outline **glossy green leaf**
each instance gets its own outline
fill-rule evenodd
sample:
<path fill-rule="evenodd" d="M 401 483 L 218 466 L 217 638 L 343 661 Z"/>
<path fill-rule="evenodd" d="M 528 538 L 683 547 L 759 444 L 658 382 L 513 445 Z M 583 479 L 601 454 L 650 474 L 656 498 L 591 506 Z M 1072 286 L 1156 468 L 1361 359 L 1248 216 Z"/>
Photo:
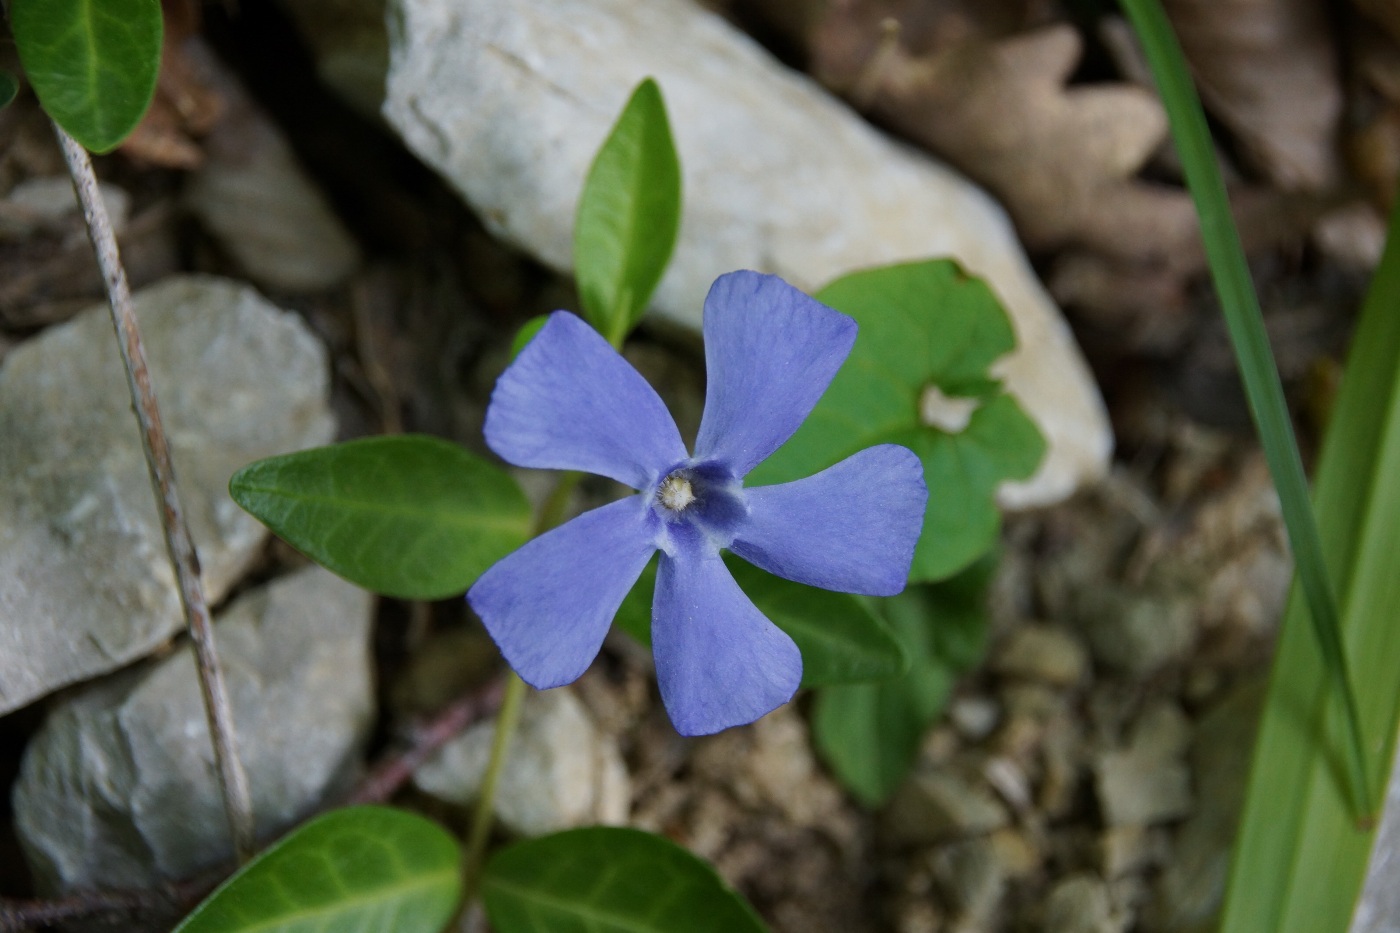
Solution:
<path fill-rule="evenodd" d="M 860 683 L 898 677 L 906 671 L 909 663 L 902 642 L 894 636 L 885 622 L 871 608 L 872 601 L 847 594 L 817 589 L 773 576 L 729 554 L 724 561 L 740 586 L 759 610 L 791 637 L 798 646 L 803 658 L 803 687 L 831 684 Z M 644 644 L 650 644 L 650 622 L 657 561 L 654 557 L 620 608 L 615 622 Z"/>
<path fill-rule="evenodd" d="M 579 203 L 574 230 L 574 265 L 585 316 L 613 345 L 618 347 L 641 318 L 670 258 L 678 231 L 681 206 L 680 169 L 660 89 L 651 78 L 638 85 L 591 166 Z"/>
<path fill-rule="evenodd" d="M 383 807 L 358 807 L 332 811 L 300 827 L 249 863 L 215 891 L 180 924 L 175 933 L 439 933 L 451 917 L 461 894 L 460 852 L 454 839 L 438 825 L 415 814 Z"/>
<path fill-rule="evenodd" d="M 519 843 L 500 851 L 488 863 L 482 882 L 482 896 L 491 924 L 498 933 L 762 933 L 765 927 L 749 905 L 723 881 L 709 864 L 661 836 L 629 828 L 592 827 L 567 831 Z"/>
<path fill-rule="evenodd" d="M 911 658 L 910 670 L 901 678 L 883 683 L 826 687 L 817 692 L 812 722 L 814 742 L 820 755 L 856 799 L 869 806 L 879 806 L 895 791 L 913 762 L 925 732 L 941 712 L 957 676 L 977 663 L 983 654 L 986 629 L 985 595 L 992 562 L 989 558 L 942 584 L 915 586 L 897 596 L 879 601 L 882 611 Z"/>
<path fill-rule="evenodd" d="M 0 109 L 4 108 L 12 102 L 18 91 L 18 83 L 14 75 L 5 70 L 0 70 Z"/>
<path fill-rule="evenodd" d="M 650 629 L 651 623 L 651 611 L 659 557 L 659 553 L 652 556 L 639 578 L 621 604 L 614 618 L 614 624 L 645 646 L 651 647 Z"/>
<path fill-rule="evenodd" d="M 159 70 L 163 27 L 160 0 L 11 0 L 10 11 L 11 26 L 21 62 L 29 82 L 48 115 L 88 150 L 101 153 L 116 147 L 135 127 L 151 102 Z"/>
<path fill-rule="evenodd" d="M 854 317 L 861 328 L 853 351 L 812 414 L 794 436 L 745 480 L 752 485 L 779 483 L 810 475 L 864 448 L 881 443 L 904 444 L 921 457 L 930 494 L 923 530 L 910 573 L 910 581 L 935 582 L 962 570 L 994 546 L 1001 521 L 994 494 L 1002 481 L 1025 479 L 1035 471 L 1046 449 L 1037 427 L 987 371 L 993 362 L 1014 348 L 1014 334 L 1004 310 L 983 281 L 967 276 L 953 261 L 941 260 L 879 268 L 846 276 L 823 289 L 816 298 Z M 924 424 L 924 405 L 930 390 L 959 401 L 971 412 L 964 425 Z"/>
<path fill-rule="evenodd" d="M 511 358 L 514 359 L 535 337 L 548 321 L 549 314 L 532 317 L 520 327 L 512 341 L 511 350 Z"/>
<path fill-rule="evenodd" d="M 462 593 L 492 564 L 525 542 L 531 530 L 531 509 L 515 481 L 502 470 L 444 440 L 415 434 L 369 438 L 262 460 L 242 469 L 229 481 L 233 500 L 310 558 L 352 582 L 378 593 L 409 599 L 436 599 Z"/>
<path fill-rule="evenodd" d="M 1305 933 L 1347 930 L 1367 867 L 1376 833 L 1358 828 L 1343 765 L 1346 736 L 1340 702 L 1308 618 L 1308 605 L 1296 582 L 1284 619 L 1255 750 L 1221 926 L 1221 933 Z M 1392 212 L 1386 249 L 1358 323 L 1317 471 L 1315 500 L 1328 572 L 1340 584 L 1342 637 L 1354 677 L 1362 733 L 1370 765 L 1369 786 L 1385 789 L 1400 725 L 1400 692 L 1396 688 L 1396 672 L 1400 670 L 1400 629 L 1395 614 L 1400 602 L 1400 416 L 1400 237 L 1400 207 Z"/>

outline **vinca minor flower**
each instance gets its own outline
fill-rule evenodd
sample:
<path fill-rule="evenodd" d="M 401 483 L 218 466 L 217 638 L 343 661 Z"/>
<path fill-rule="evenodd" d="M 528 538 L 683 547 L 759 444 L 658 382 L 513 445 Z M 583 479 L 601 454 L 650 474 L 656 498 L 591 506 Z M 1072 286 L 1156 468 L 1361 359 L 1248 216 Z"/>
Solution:
<path fill-rule="evenodd" d="M 719 557 L 723 548 L 777 576 L 823 588 L 870 595 L 891 595 L 903 589 L 922 524 L 927 492 L 919 459 L 896 444 L 871 447 L 805 480 L 744 489 L 743 478 L 790 437 L 813 408 L 854 345 L 857 327 L 853 319 L 812 299 L 775 277 L 741 270 L 718 278 L 706 299 L 703 318 L 708 389 L 694 454 L 688 455 L 674 422 L 655 391 L 594 329 L 573 314 L 557 311 L 499 378 L 484 422 L 487 444 L 504 459 L 519 466 L 584 471 L 611 477 L 638 493 L 588 512 L 531 541 L 492 566 L 466 596 L 516 673 L 540 690 L 573 682 L 593 662 L 616 612 L 654 552 L 661 551 L 652 611 L 652 640 L 661 697 L 679 733 L 705 735 L 752 721 L 790 700 L 801 681 L 802 659 L 795 643 L 760 612 L 739 588 Z"/>

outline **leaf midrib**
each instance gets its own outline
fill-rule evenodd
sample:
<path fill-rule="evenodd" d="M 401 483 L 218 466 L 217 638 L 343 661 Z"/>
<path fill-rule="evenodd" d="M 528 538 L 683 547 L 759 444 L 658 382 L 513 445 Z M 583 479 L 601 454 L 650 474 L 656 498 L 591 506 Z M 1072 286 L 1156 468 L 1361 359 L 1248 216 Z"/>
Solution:
<path fill-rule="evenodd" d="M 528 519 L 513 519 L 496 513 L 489 518 L 477 518 L 453 511 L 433 510 L 409 505 L 402 507 L 361 500 L 350 500 L 329 496 L 289 492 L 277 487 L 240 485 L 238 490 L 256 493 L 296 503 L 325 507 L 342 507 L 349 503 L 358 511 L 384 515 L 389 515 L 439 523 L 466 529 L 486 529 L 502 531 L 528 531 Z"/>
<path fill-rule="evenodd" d="M 293 922 L 332 917 L 371 904 L 410 900 L 416 894 L 445 885 L 455 884 L 457 877 L 456 868 L 449 868 L 412 882 L 377 889 L 377 893 L 371 893 L 338 900 L 319 908 L 304 908 L 249 925 L 237 926 L 239 933 L 257 933 L 261 931 L 273 930 Z"/>

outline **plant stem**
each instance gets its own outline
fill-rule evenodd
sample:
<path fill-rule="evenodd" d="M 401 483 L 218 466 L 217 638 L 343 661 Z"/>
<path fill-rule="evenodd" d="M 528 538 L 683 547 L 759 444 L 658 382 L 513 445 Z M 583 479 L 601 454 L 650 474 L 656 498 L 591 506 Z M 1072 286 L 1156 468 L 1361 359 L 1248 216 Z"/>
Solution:
<path fill-rule="evenodd" d="M 179 500 L 167 436 L 162 425 L 125 274 L 114 233 L 86 150 L 55 123 L 54 128 L 66 160 L 105 283 L 113 322 L 157 502 L 166 546 L 175 572 L 186 623 L 195 651 L 196 666 L 211 736 L 222 798 L 237 858 L 243 863 L 255 852 L 254 818 L 248 781 L 238 754 L 232 711 L 217 656 L 210 612 L 202 590 L 198 559 Z"/>
<path fill-rule="evenodd" d="M 479 885 L 485 850 L 493 820 L 495 797 L 511 738 L 518 725 L 521 705 L 528 688 L 527 684 L 512 671 L 507 673 L 504 697 L 497 717 L 491 752 L 474 807 L 472 821 L 463 862 L 464 880 L 463 909 L 474 899 Z M 561 475 L 542 505 L 532 536 L 537 537 L 562 523 L 569 501 L 583 474 L 576 471 L 567 471 Z"/>
<path fill-rule="evenodd" d="M 1342 639 L 1336 601 L 1323 558 L 1322 545 L 1284 395 L 1241 243 L 1230 213 L 1224 184 L 1218 171 L 1205 117 L 1168 18 L 1157 0 L 1124 0 L 1123 5 L 1139 37 L 1169 117 L 1172 133 L 1198 213 L 1209 266 L 1234 349 L 1249 404 L 1278 494 L 1299 578 L 1332 688 L 1343 707 L 1347 760 L 1354 813 L 1359 826 L 1373 822 L 1375 812 L 1363 733 Z"/>
<path fill-rule="evenodd" d="M 496 721 L 490 756 L 482 781 L 475 806 L 463 864 L 465 881 L 464 904 L 469 904 L 476 894 L 480 882 L 485 850 L 493 820 L 494 801 L 510 741 L 519 721 L 521 704 L 529 686 L 512 671 L 507 673 L 504 697 Z"/>

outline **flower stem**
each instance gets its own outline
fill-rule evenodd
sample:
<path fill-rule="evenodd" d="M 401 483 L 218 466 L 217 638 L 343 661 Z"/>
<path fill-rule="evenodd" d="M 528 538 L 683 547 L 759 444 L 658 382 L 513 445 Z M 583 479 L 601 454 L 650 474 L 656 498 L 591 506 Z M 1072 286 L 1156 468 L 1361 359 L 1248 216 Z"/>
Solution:
<path fill-rule="evenodd" d="M 510 741 L 518 725 L 522 702 L 529 686 L 511 670 L 507 675 L 504 695 L 498 715 L 490 754 L 475 805 L 463 863 L 464 879 L 464 907 L 473 901 L 479 887 L 486 846 L 490 835 L 496 794 Z M 537 537 L 562 523 L 571 497 L 583 474 L 575 470 L 562 473 L 541 507 L 532 537 Z"/>
<path fill-rule="evenodd" d="M 476 802 L 464 860 L 464 903 L 469 904 L 476 894 L 479 886 L 486 845 L 490 835 L 495 797 L 511 737 L 519 721 L 522 701 L 528 688 L 524 681 L 512 671 L 507 673 L 504 697 L 497 717 L 491 752 Z"/>
<path fill-rule="evenodd" d="M 542 506 L 534 531 L 533 537 L 537 537 L 559 525 L 562 524 L 569 501 L 583 474 L 577 471 L 569 471 L 562 474 Z"/>

